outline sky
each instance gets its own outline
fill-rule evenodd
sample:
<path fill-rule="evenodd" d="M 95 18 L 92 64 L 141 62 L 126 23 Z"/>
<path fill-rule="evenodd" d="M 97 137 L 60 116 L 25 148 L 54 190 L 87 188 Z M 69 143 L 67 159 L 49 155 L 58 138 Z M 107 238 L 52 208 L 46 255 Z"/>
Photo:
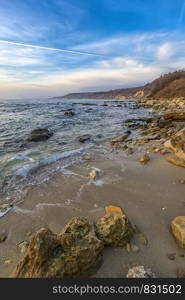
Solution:
<path fill-rule="evenodd" d="M 38 98 L 59 96 L 67 93 L 85 91 L 97 91 L 128 87 L 133 87 L 146 84 L 162 74 L 176 70 L 185 68 L 185 0 L 62 0 L 16 0 L 12 1 L 0 0 L 0 99 L 23 98 Z"/>

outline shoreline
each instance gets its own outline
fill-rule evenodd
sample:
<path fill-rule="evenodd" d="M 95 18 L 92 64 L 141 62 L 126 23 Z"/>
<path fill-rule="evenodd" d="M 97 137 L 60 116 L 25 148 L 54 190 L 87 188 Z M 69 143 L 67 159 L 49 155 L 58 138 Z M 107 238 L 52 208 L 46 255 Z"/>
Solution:
<path fill-rule="evenodd" d="M 159 139 L 132 142 L 128 138 L 127 146 L 134 149 L 129 155 L 129 147 L 123 151 L 119 146 L 113 147 L 111 152 L 103 157 L 96 158 L 89 161 L 84 161 L 82 165 L 70 168 L 71 173 L 56 175 L 47 183 L 33 188 L 28 194 L 24 202 L 18 205 L 0 219 L 0 232 L 6 232 L 7 240 L 0 244 L 0 262 L 1 268 L 0 277 L 9 277 L 22 255 L 18 245 L 24 241 L 29 241 L 31 234 L 42 227 L 49 228 L 55 233 L 59 233 L 66 222 L 73 216 L 86 216 L 93 222 L 99 217 L 104 215 L 104 207 L 108 205 L 120 206 L 126 213 L 131 222 L 137 226 L 147 236 L 148 246 L 142 245 L 135 237 L 134 242 L 139 248 L 139 253 L 129 253 L 126 248 L 106 248 L 104 252 L 104 261 L 98 272 L 92 277 L 125 277 L 131 264 L 139 264 L 152 269 L 158 277 L 177 277 L 177 270 L 183 266 L 185 259 L 182 255 L 184 251 L 178 245 L 169 230 L 171 221 L 183 211 L 185 204 L 184 197 L 184 186 L 179 183 L 179 179 L 184 179 L 185 174 L 184 169 L 170 164 L 165 159 L 167 153 L 161 155 L 156 151 L 150 151 L 150 161 L 144 166 L 138 161 L 140 156 L 149 151 L 151 147 L 159 148 L 164 141 L 162 136 L 162 143 Z M 101 170 L 100 179 L 95 182 L 87 178 L 87 171 L 96 168 Z M 169 259 L 168 255 L 176 253 L 174 261 Z M 10 264 L 3 263 L 9 260 Z M 140 135 L 140 140 L 144 135 Z"/>

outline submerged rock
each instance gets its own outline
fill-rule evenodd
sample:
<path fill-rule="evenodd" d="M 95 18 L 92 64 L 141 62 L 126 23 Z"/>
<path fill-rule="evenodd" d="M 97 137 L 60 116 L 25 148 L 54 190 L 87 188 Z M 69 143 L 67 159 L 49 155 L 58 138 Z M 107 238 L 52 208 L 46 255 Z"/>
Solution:
<path fill-rule="evenodd" d="M 71 111 L 66 111 L 65 110 L 64 115 L 73 116 L 75 115 L 75 112 Z"/>
<path fill-rule="evenodd" d="M 156 278 L 156 275 L 150 270 L 152 269 L 145 269 L 145 267 L 143 266 L 135 266 L 129 269 L 127 274 L 126 277 L 129 278 Z"/>
<path fill-rule="evenodd" d="M 30 135 L 27 139 L 28 142 L 36 142 L 46 140 L 50 138 L 53 134 L 54 133 L 50 131 L 46 128 L 40 128 L 32 130 Z"/>
<path fill-rule="evenodd" d="M 79 137 L 79 142 L 84 143 L 87 141 L 90 141 L 91 139 L 91 135 L 87 134 L 84 135 Z"/>
<path fill-rule="evenodd" d="M 95 235 L 93 228 L 85 218 L 74 217 L 66 224 L 62 232 L 58 235 L 54 234 L 48 229 L 41 229 L 32 237 L 25 255 L 18 264 L 13 273 L 13 277 L 25 277 L 29 278 L 34 277 L 65 278 L 84 277 L 94 274 L 101 265 L 102 259 L 103 243 Z"/>
<path fill-rule="evenodd" d="M 171 223 L 172 234 L 173 234 L 177 241 L 180 247 L 185 249 L 185 216 L 179 216 L 175 218 Z"/>
<path fill-rule="evenodd" d="M 133 235 L 134 231 L 129 221 L 124 213 L 116 210 L 108 209 L 110 210 L 105 210 L 107 211 L 106 215 L 98 219 L 98 220 L 95 224 L 95 231 L 98 238 L 103 241 L 104 245 L 108 246 L 119 247 L 126 246 L 127 244 L 131 239 Z"/>

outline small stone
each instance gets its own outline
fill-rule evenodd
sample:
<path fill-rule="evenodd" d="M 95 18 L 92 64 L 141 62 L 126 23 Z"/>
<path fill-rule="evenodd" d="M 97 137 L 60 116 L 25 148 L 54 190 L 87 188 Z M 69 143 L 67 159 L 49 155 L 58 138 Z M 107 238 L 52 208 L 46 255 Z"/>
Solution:
<path fill-rule="evenodd" d="M 137 245 L 133 244 L 131 244 L 131 251 L 134 253 L 136 253 L 140 251 L 139 247 Z"/>
<path fill-rule="evenodd" d="M 139 236 L 139 240 L 140 244 L 147 246 L 148 245 L 148 241 L 146 237 L 143 233 L 140 233 Z"/>
<path fill-rule="evenodd" d="M 139 161 L 141 162 L 139 163 L 146 164 L 150 161 L 150 158 L 148 154 L 144 154 L 144 155 L 140 157 Z"/>
<path fill-rule="evenodd" d="M 127 151 L 128 156 L 129 155 L 132 155 L 134 152 L 133 148 L 129 147 Z"/>
<path fill-rule="evenodd" d="M 171 254 L 167 254 L 168 259 L 171 260 L 175 260 L 176 256 L 176 253 L 169 253 Z"/>
<path fill-rule="evenodd" d="M 96 178 L 99 177 L 99 172 L 96 170 L 92 170 L 89 174 L 88 176 L 90 176 L 88 177 L 94 180 L 98 179 Z"/>
<path fill-rule="evenodd" d="M 178 268 L 176 272 L 177 278 L 185 278 L 185 268 Z"/>
<path fill-rule="evenodd" d="M 7 238 L 6 234 L 2 233 L 0 233 L 0 243 L 4 242 Z"/>
<path fill-rule="evenodd" d="M 145 270 L 144 266 L 135 266 L 129 269 L 127 274 L 126 277 L 129 278 L 156 278 L 156 275 L 150 270 L 152 269 L 147 269 Z"/>
<path fill-rule="evenodd" d="M 105 208 L 105 212 L 108 213 L 118 213 L 122 215 L 124 214 L 124 213 L 122 209 L 123 208 L 117 207 L 119 206 L 115 206 L 109 205 L 111 206 L 106 206 Z"/>
<path fill-rule="evenodd" d="M 182 184 L 185 184 L 185 180 L 180 180 L 181 185 Z"/>
<path fill-rule="evenodd" d="M 88 161 L 92 160 L 91 156 L 87 155 L 86 154 L 83 158 L 83 159 Z"/>
<path fill-rule="evenodd" d="M 172 232 L 178 243 L 180 247 L 185 249 L 185 216 L 180 216 L 176 217 L 171 223 L 171 226 Z"/>
<path fill-rule="evenodd" d="M 12 263 L 12 261 L 10 260 L 6 260 L 5 259 L 4 264 L 8 264 L 8 265 Z"/>

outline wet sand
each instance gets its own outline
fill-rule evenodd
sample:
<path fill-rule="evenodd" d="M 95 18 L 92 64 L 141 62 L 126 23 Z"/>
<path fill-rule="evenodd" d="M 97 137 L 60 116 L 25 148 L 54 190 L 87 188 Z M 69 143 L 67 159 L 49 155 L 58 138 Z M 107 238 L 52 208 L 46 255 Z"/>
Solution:
<path fill-rule="evenodd" d="M 133 264 L 139 264 L 151 268 L 156 273 L 158 277 L 176 277 L 176 272 L 178 268 L 185 267 L 185 257 L 180 256 L 185 250 L 180 249 L 170 232 L 170 223 L 172 219 L 179 215 L 184 215 L 185 207 L 185 185 L 179 183 L 179 179 L 185 179 L 185 169 L 170 164 L 166 162 L 165 157 L 158 154 L 150 154 L 151 160 L 147 165 L 143 166 L 138 162 L 138 158 L 141 154 L 138 150 L 135 154 L 128 156 L 122 151 L 118 153 L 113 153 L 91 161 L 86 161 L 80 166 L 73 167 L 70 171 L 74 173 L 56 175 L 52 179 L 41 186 L 33 187 L 26 196 L 25 200 L 0 219 L 0 232 L 5 232 L 7 235 L 7 240 L 0 244 L 0 277 L 10 277 L 13 270 L 22 254 L 18 245 L 21 242 L 29 239 L 29 235 L 42 227 L 50 228 L 53 232 L 58 233 L 62 230 L 63 225 L 73 216 L 84 216 L 93 221 L 104 214 L 104 206 L 111 204 L 121 206 L 127 215 L 131 222 L 135 224 L 146 236 L 148 240 L 148 245 L 146 246 L 139 243 L 138 235 L 135 235 L 134 242 L 141 250 L 136 253 L 128 253 L 126 248 L 105 248 L 104 253 L 103 264 L 94 277 L 125 277 L 129 267 Z M 102 172 L 99 180 L 95 183 L 88 179 L 87 175 L 92 167 L 99 168 Z M 176 253 L 176 260 L 169 260 L 167 255 L 171 253 Z M 11 264 L 5 264 L 4 260 L 12 260 Z"/>

